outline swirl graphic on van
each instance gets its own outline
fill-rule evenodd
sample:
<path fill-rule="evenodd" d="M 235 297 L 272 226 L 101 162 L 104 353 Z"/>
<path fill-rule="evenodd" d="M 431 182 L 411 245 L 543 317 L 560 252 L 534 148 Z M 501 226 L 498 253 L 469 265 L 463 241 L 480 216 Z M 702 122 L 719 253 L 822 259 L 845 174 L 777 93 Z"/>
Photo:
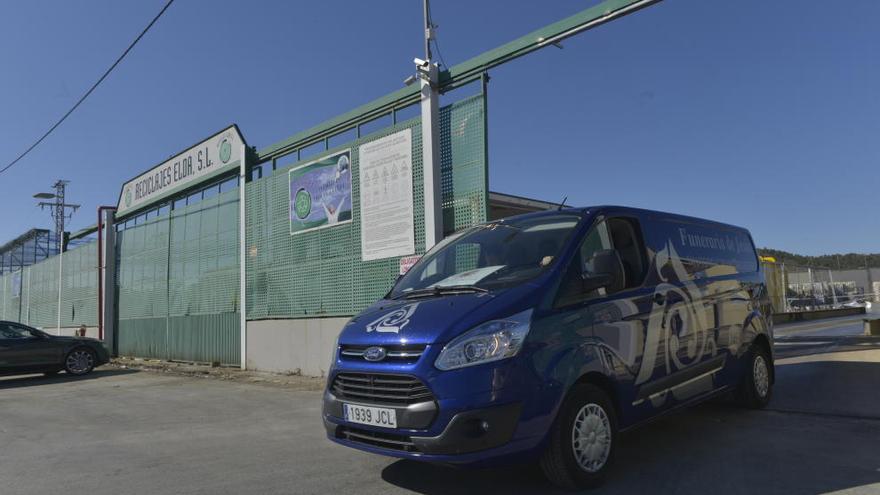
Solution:
<path fill-rule="evenodd" d="M 707 310 L 702 303 L 701 290 L 694 282 L 690 281 L 682 261 L 671 242 L 667 242 L 667 246 L 656 254 L 655 262 L 656 272 L 659 279 L 654 292 L 655 300 L 660 299 L 664 301 L 663 305 L 653 309 L 648 319 L 644 358 L 635 381 L 636 385 L 644 383 L 652 377 L 659 357 L 663 355 L 667 372 L 683 369 L 698 362 L 707 353 L 714 355 L 718 350 L 710 325 Z"/>
<path fill-rule="evenodd" d="M 366 331 L 369 333 L 373 331 L 383 333 L 398 333 L 409 323 L 412 316 L 420 303 L 414 303 L 403 306 L 377 319 L 366 326 Z"/>

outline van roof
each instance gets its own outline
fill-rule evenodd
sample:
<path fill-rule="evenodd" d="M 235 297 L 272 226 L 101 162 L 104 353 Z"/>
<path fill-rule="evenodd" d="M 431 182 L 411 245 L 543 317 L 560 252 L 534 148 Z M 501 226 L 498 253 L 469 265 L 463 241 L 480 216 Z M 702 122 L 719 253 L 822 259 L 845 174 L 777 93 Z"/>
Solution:
<path fill-rule="evenodd" d="M 574 214 L 582 216 L 598 212 L 612 212 L 616 214 L 627 213 L 642 217 L 650 216 L 693 223 L 697 223 L 724 229 L 729 230 L 740 230 L 748 232 L 746 228 L 730 224 L 702 218 L 654 210 L 614 205 L 594 205 L 596 206 L 578 207 L 569 207 L 558 210 L 555 209 L 529 213 L 506 218 L 515 218 L 519 219 L 532 217 L 532 218 L 557 214 L 564 213 Z M 490 223 L 503 222 L 507 219 L 502 219 L 489 222 Z"/>

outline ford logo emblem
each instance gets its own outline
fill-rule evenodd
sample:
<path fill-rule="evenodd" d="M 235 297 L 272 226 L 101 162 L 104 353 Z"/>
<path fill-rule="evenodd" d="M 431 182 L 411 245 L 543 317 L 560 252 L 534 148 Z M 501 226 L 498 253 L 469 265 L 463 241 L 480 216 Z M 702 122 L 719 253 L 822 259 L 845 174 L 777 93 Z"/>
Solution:
<path fill-rule="evenodd" d="M 363 356 L 365 360 L 373 362 L 380 361 L 386 357 L 387 353 L 386 349 L 382 347 L 368 347 L 364 352 Z"/>

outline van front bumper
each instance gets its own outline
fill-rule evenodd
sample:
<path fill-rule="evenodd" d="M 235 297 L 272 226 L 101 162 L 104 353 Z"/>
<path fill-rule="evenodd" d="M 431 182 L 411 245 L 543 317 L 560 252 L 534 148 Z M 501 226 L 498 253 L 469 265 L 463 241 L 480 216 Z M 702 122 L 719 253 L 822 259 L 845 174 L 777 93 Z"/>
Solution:
<path fill-rule="evenodd" d="M 419 458 L 444 462 L 469 462 L 463 455 L 478 453 L 498 448 L 509 444 L 513 438 L 519 422 L 522 404 L 517 402 L 467 410 L 455 413 L 439 434 L 430 436 L 426 432 L 416 430 L 427 428 L 438 416 L 438 405 L 434 402 L 415 404 L 406 408 L 396 408 L 398 428 L 394 429 L 382 428 L 345 422 L 342 416 L 342 402 L 329 392 L 324 393 L 324 424 L 329 438 L 338 443 L 365 451 L 398 457 Z"/>

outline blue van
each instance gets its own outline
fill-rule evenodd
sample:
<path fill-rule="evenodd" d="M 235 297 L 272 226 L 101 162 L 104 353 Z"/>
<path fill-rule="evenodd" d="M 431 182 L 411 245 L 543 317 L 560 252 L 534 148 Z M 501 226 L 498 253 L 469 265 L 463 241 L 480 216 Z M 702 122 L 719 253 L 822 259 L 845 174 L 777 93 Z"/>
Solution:
<path fill-rule="evenodd" d="M 774 376 L 771 312 L 765 282 L 749 232 L 743 228 L 680 215 L 622 207 L 604 206 L 527 214 L 478 225 L 448 236 L 418 261 L 383 298 L 346 323 L 337 341 L 324 397 L 323 418 L 329 439 L 346 446 L 383 455 L 440 463 L 469 464 L 535 460 L 552 482 L 570 489 L 598 486 L 613 459 L 619 433 L 664 414 L 730 391 L 744 407 L 759 408 L 769 403 Z"/>

